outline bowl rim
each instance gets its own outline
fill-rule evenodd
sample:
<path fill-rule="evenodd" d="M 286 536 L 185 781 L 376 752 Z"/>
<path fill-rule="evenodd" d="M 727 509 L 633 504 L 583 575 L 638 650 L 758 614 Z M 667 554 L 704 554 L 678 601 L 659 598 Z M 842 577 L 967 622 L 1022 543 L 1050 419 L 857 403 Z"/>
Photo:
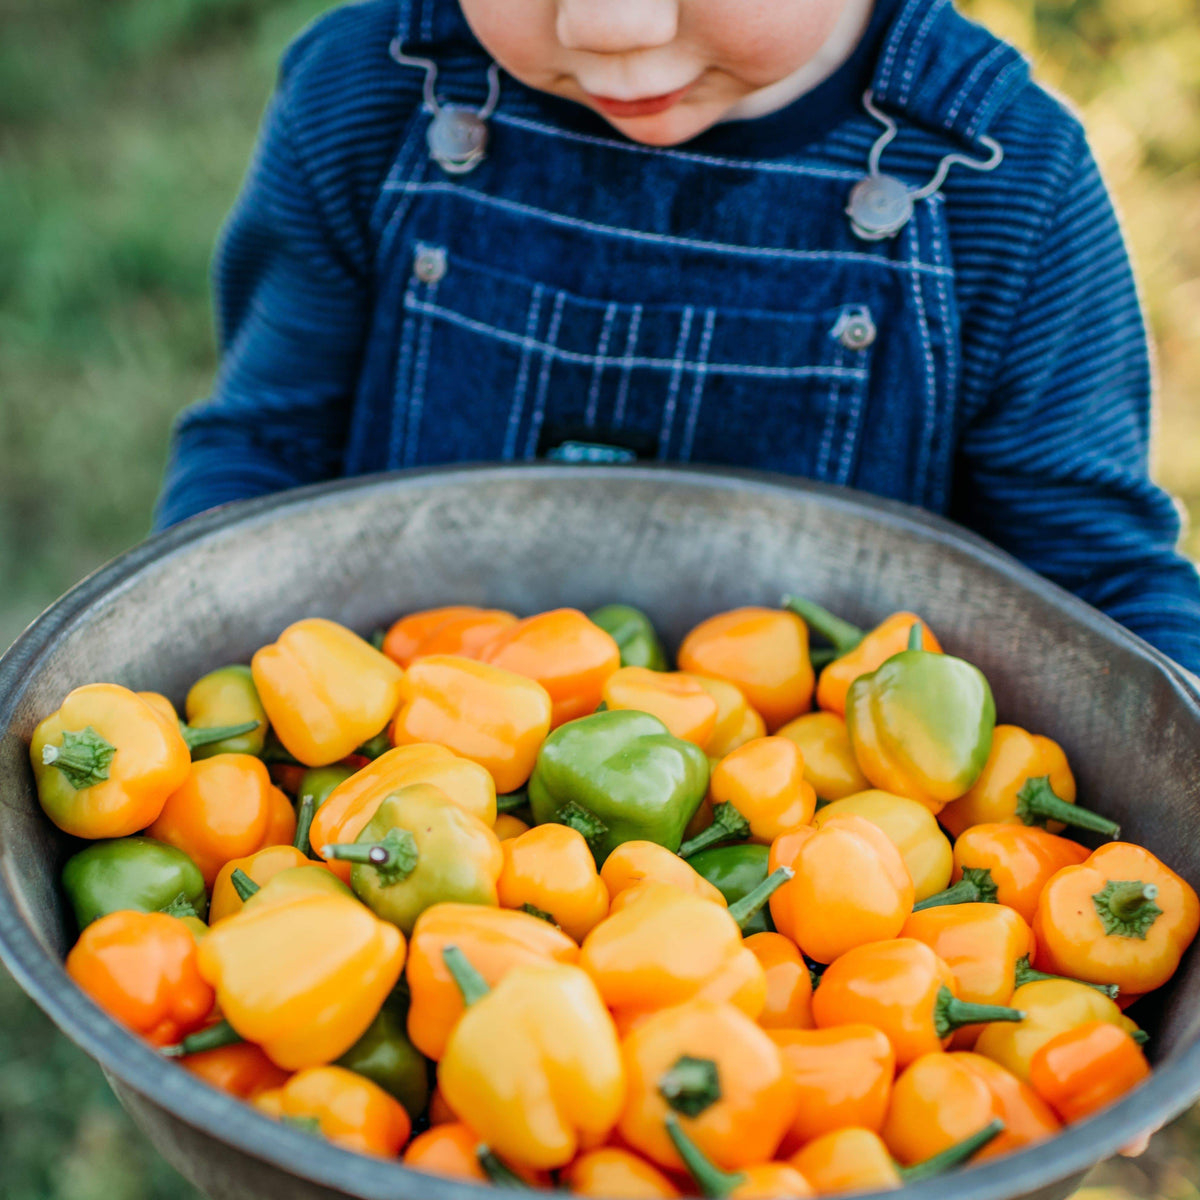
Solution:
<path fill-rule="evenodd" d="M 1151 661 L 1200 725 L 1200 689 L 1181 667 L 1110 618 L 1035 573 L 981 537 L 945 519 L 892 500 L 803 479 L 748 470 L 659 464 L 584 466 L 534 463 L 453 465 L 367 475 L 313 485 L 220 506 L 156 534 L 89 574 L 32 622 L 0 659 L 0 731 L 9 730 L 15 707 L 40 659 L 88 608 L 156 562 L 237 524 L 249 525 L 295 508 L 334 502 L 346 494 L 383 494 L 530 478 L 551 487 L 555 481 L 606 476 L 671 488 L 721 488 L 767 494 L 800 492 L 820 497 L 823 503 L 872 518 L 917 537 L 947 545 L 1026 588 L 1076 622 Z M 394 1200 L 399 1172 L 415 1177 L 409 1186 L 434 1200 L 480 1200 L 489 1193 L 480 1185 L 411 1171 L 399 1162 L 356 1154 L 278 1122 L 177 1067 L 101 1010 L 67 976 L 63 964 L 43 947 L 24 919 L 6 879 L 0 875 L 0 958 L 17 982 L 67 1037 L 128 1088 L 191 1128 L 260 1161 L 339 1193 L 348 1187 L 365 1200 Z M 1072 1178 L 1180 1113 L 1200 1095 L 1200 1042 L 1198 1038 L 1160 1066 L 1141 1087 L 1101 1113 L 1047 1141 L 972 1168 L 905 1187 L 913 1200 L 1006 1200 Z M 861 1193 L 862 1200 L 881 1200 L 890 1193 Z"/>

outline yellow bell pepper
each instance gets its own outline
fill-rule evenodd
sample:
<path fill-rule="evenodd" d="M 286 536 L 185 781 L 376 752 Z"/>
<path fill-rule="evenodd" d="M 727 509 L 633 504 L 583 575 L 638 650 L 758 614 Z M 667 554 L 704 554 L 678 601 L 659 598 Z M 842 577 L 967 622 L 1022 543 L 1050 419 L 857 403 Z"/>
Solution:
<path fill-rule="evenodd" d="M 516 967 L 492 990 L 457 947 L 447 945 L 442 954 L 469 1007 L 452 1032 L 438 1068 L 438 1084 L 450 1106 L 502 1159 L 534 1168 L 553 1169 L 567 1165 L 580 1149 L 599 1145 L 618 1122 L 625 1093 L 625 1072 L 615 1026 L 590 977 L 576 967 L 554 963 Z"/>
<path fill-rule="evenodd" d="M 829 802 L 869 789 L 870 785 L 857 762 L 844 719 L 836 713 L 812 712 L 797 718 L 778 730 L 778 736 L 794 741 L 803 753 L 805 778 L 814 789 L 819 799 Z"/>
<path fill-rule="evenodd" d="M 718 715 L 718 702 L 694 677 L 678 672 L 671 673 L 630 666 L 621 668 L 607 678 L 601 696 L 610 710 L 629 709 L 650 713 L 661 720 L 672 735 L 705 748 L 714 730 Z"/>
<path fill-rule="evenodd" d="M 636 840 L 623 843 L 608 856 L 601 870 L 601 878 L 607 887 L 611 900 L 627 890 L 648 882 L 667 884 L 727 908 L 726 898 L 718 889 L 676 854 L 656 843 Z"/>
<path fill-rule="evenodd" d="M 690 679 L 699 684 L 717 703 L 716 720 L 704 748 L 710 759 L 719 759 L 751 740 L 765 736 L 766 728 L 762 717 L 750 704 L 740 688 L 729 680 L 713 678 L 687 672 L 676 672 L 680 677 Z"/>
<path fill-rule="evenodd" d="M 497 816 L 493 829 L 499 841 L 503 842 L 520 836 L 531 828 L 529 824 L 510 813 L 502 813 Z"/>
<path fill-rule="evenodd" d="M 288 752 L 308 767 L 324 766 L 338 761 L 383 730 L 399 704 L 402 670 L 392 661 L 344 626 L 322 618 L 311 618 L 291 624 L 274 643 L 258 649 L 251 664 L 254 685 L 274 731 Z"/>

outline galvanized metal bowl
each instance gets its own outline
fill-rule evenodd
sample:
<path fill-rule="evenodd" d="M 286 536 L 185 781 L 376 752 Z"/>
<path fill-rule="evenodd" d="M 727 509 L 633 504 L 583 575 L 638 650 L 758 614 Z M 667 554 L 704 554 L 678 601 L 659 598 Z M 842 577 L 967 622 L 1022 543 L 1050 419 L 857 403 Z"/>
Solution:
<path fill-rule="evenodd" d="M 1121 821 L 1126 837 L 1150 847 L 1196 886 L 1200 884 L 1200 695 L 1180 670 L 1123 629 L 963 531 L 910 509 L 849 492 L 758 475 L 685 469 L 536 467 L 458 468 L 338 483 L 220 509 L 145 543 L 81 583 L 35 622 L 0 662 L 0 955 L 24 988 L 69 1037 L 100 1062 L 121 1101 L 169 1161 L 209 1195 L 225 1200 L 362 1198 L 366 1200 L 481 1200 L 481 1189 L 347 1152 L 260 1115 L 170 1064 L 103 1014 L 67 979 L 61 962 L 74 932 L 56 881 L 73 844 L 42 816 L 36 800 L 25 748 L 34 726 L 73 686 L 104 679 L 181 698 L 190 682 L 208 669 L 247 657 L 294 619 L 321 614 L 365 632 L 405 611 L 450 602 L 487 604 L 525 612 L 622 600 L 645 608 L 671 643 L 705 615 L 741 604 L 776 604 L 784 591 L 798 591 L 864 624 L 904 605 L 922 612 L 948 648 L 977 662 L 993 683 L 1000 717 L 1060 739 L 1077 771 L 1082 801 Z M 1200 957 L 1191 954 L 1171 984 L 1136 1013 L 1151 1033 L 1155 1074 L 1145 1086 L 1095 1119 L 1020 1154 L 912 1187 L 912 1200 L 1001 1200 L 1064 1197 L 1088 1167 L 1179 1112 L 1200 1094 Z"/>

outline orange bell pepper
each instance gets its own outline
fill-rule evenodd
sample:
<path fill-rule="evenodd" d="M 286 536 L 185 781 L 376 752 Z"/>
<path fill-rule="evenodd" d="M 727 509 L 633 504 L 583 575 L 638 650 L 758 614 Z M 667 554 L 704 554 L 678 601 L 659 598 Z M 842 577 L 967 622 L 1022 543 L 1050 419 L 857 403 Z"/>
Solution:
<path fill-rule="evenodd" d="M 440 1090 L 435 1086 L 429 1105 L 429 1121 L 432 1126 L 457 1122 L 458 1118 L 450 1108 Z"/>
<path fill-rule="evenodd" d="M 40 804 L 52 822 L 69 835 L 90 839 L 123 837 L 133 834 L 155 821 L 169 797 L 187 778 L 191 757 L 176 722 L 170 721 L 135 693 L 113 684 L 92 684 L 71 691 L 58 710 L 36 725 L 29 752 Z"/>
<path fill-rule="evenodd" d="M 464 1012 L 461 994 L 444 962 L 443 949 L 454 943 L 489 984 L 498 984 L 512 968 L 521 965 L 552 962 L 574 964 L 580 949 L 570 937 L 544 920 L 513 910 L 445 903 L 426 910 L 419 916 L 411 938 L 407 976 L 411 999 L 406 1027 L 411 1041 L 422 1054 L 436 1061 L 442 1058 L 449 1035 Z"/>
<path fill-rule="evenodd" d="M 1128 1032 L 1104 1021 L 1095 1021 L 1064 1032 L 1046 1042 L 1033 1056 L 1030 1065 L 1030 1081 L 1035 1091 L 1052 1106 L 1065 1123 L 1075 1123 L 1112 1104 L 1151 1075 L 1151 1071 L 1141 1048 Z"/>
<path fill-rule="evenodd" d="M 720 891 L 676 854 L 657 843 L 635 840 L 623 843 L 611 852 L 605 861 L 600 873 L 613 902 L 623 892 L 647 882 L 656 882 L 670 885 L 701 898 L 709 900 L 723 907 L 727 907 L 726 899 Z"/>
<path fill-rule="evenodd" d="M 812 984 L 809 970 L 796 946 L 787 938 L 777 933 L 761 932 L 745 938 L 744 943 L 763 966 L 766 979 L 766 1000 L 757 1022 L 765 1029 L 812 1029 Z"/>
<path fill-rule="evenodd" d="M 1088 858 L 1090 851 L 1081 845 L 1037 827 L 1018 824 L 987 823 L 972 826 L 958 835 L 953 851 L 955 884 L 965 880 L 977 890 L 970 892 L 964 889 L 942 897 L 945 902 L 958 903 L 968 898 L 977 900 L 992 895 L 996 903 L 1015 909 L 1026 922 L 1032 924 L 1041 892 L 1050 878 L 1064 867 L 1078 865 Z"/>
<path fill-rule="evenodd" d="M 716 725 L 719 710 L 717 701 L 695 677 L 679 672 L 670 673 L 632 666 L 621 668 L 608 677 L 602 691 L 602 699 L 610 710 L 631 709 L 646 712 L 659 718 L 672 735 L 706 748 Z"/>
<path fill-rule="evenodd" d="M 666 1119 L 668 1135 L 703 1196 L 728 1200 L 779 1200 L 784 1197 L 813 1197 L 815 1193 L 807 1181 L 794 1166 L 779 1162 L 757 1163 L 736 1172 L 726 1172 L 718 1169 L 682 1128 L 677 1116 L 670 1114 Z"/>
<path fill-rule="evenodd" d="M 280 1088 L 287 1080 L 290 1074 L 271 1062 L 259 1047 L 249 1042 L 239 1042 L 183 1056 L 179 1060 L 180 1064 L 190 1072 L 216 1088 L 243 1099 L 249 1099 L 260 1092 Z"/>
<path fill-rule="evenodd" d="M 1171 978 L 1200 927 L 1200 901 L 1191 886 L 1143 847 L 1117 842 L 1100 847 L 1082 865 L 1067 867 L 1057 873 L 1043 888 L 1033 925 L 1038 947 L 1035 962 L 1039 969 L 1094 983 L 1116 984 L 1123 994 L 1141 994 L 1162 986 Z"/>
<path fill-rule="evenodd" d="M 888 1109 L 895 1070 L 895 1054 L 890 1041 L 881 1030 L 863 1024 L 846 1024 L 822 1030 L 774 1029 L 770 1035 L 779 1048 L 798 1093 L 799 1101 L 785 1144 L 791 1146 L 806 1143 L 838 1128 L 853 1126 L 880 1131 Z"/>
<path fill-rule="evenodd" d="M 109 1015 L 156 1046 L 168 1046 L 204 1024 L 212 1009 L 215 995 L 197 967 L 197 941 L 187 926 L 170 915 L 121 910 L 107 915 L 89 924 L 67 956 L 66 969 L 71 978 Z"/>
<path fill-rule="evenodd" d="M 615 1147 L 604 1147 L 581 1154 L 562 1174 L 562 1180 L 571 1194 L 608 1200 L 672 1200 L 682 1195 L 663 1173 L 644 1159 L 630 1151 Z"/>
<path fill-rule="evenodd" d="M 813 712 L 799 717 L 780 728 L 777 734 L 794 742 L 802 752 L 804 759 L 804 775 L 819 799 L 830 802 L 870 789 L 870 785 L 857 763 L 844 719 L 835 713 Z"/>
<path fill-rule="evenodd" d="M 496 796 L 494 782 L 489 772 L 477 763 L 456 754 L 443 746 L 430 743 L 413 743 L 395 747 L 369 763 L 333 789 L 315 814 L 310 837 L 314 850 L 327 845 L 354 842 L 387 797 L 405 787 L 416 784 L 427 784 L 436 787 L 456 806 L 490 827 L 496 822 Z M 349 881 L 350 864 L 331 859 L 329 866 L 340 878 Z"/>
<path fill-rule="evenodd" d="M 498 882 L 499 903 L 504 908 L 523 910 L 537 916 L 544 914 L 578 942 L 609 912 L 609 891 L 597 872 L 595 862 L 585 838 L 576 830 L 564 825 L 550 824 L 535 827 L 523 834 L 502 844 L 504 863 Z"/>
<path fill-rule="evenodd" d="M 710 759 L 719 759 L 745 743 L 766 734 L 765 724 L 760 714 L 750 705 L 741 689 L 729 681 L 685 672 L 676 672 L 677 676 L 690 679 L 699 684 L 717 703 L 717 714 L 714 726 L 704 747 Z"/>
<path fill-rule="evenodd" d="M 344 626 L 322 618 L 311 618 L 289 625 L 274 643 L 258 649 L 251 661 L 253 680 L 274 731 L 287 751 L 306 766 L 317 767 L 337 762 L 383 730 L 398 706 L 403 674 L 394 662 Z"/>
<path fill-rule="evenodd" d="M 980 1158 L 997 1157 L 1051 1138 L 1061 1130 L 1061 1124 L 1050 1107 L 1035 1090 L 994 1061 L 974 1052 L 956 1051 L 948 1056 L 965 1066 L 982 1080 L 992 1094 L 996 1113 L 1004 1125 L 1004 1131 L 981 1153 Z"/>
<path fill-rule="evenodd" d="M 245 1039 L 258 1044 L 276 1065 L 292 1071 L 330 1063 L 351 1048 L 369 1026 L 398 979 L 405 959 L 404 937 L 395 926 L 377 919 L 366 907 L 344 893 L 344 886 L 324 869 L 304 868 L 279 874 L 247 902 L 241 912 L 220 923 L 201 942 L 198 961 L 201 976 L 216 988 L 218 1001 L 228 1023 Z M 328 880 L 328 884 L 293 882 L 302 873 Z"/>
<path fill-rule="evenodd" d="M 644 1015 L 695 998 L 728 1001 L 754 1019 L 762 1012 L 766 997 L 766 979 L 761 963 L 743 943 L 740 924 L 761 907 L 766 894 L 781 883 L 783 876 L 776 876 L 728 909 L 663 883 L 648 883 L 621 892 L 609 915 L 592 930 L 581 947 L 579 963 L 592 977 L 622 1030 L 627 1030 Z"/>
<path fill-rule="evenodd" d="M 541 1169 L 554 1169 L 568 1164 L 581 1148 L 602 1142 L 617 1122 L 625 1092 L 625 1070 L 615 1029 L 592 980 L 577 967 L 548 962 L 515 967 L 492 990 L 457 947 L 448 944 L 443 950 L 443 959 L 461 991 L 467 1009 L 451 1033 L 438 1068 L 439 1085 L 451 1106 L 502 1160 Z"/>
<path fill-rule="evenodd" d="M 539 682 L 550 696 L 553 704 L 551 728 L 556 728 L 565 722 L 594 712 L 601 701 L 604 684 L 620 667 L 620 651 L 615 640 L 576 609 L 562 608 L 529 617 L 499 632 L 479 652 L 480 661 Z"/>
<path fill-rule="evenodd" d="M 1016 973 L 1021 959 L 1027 959 L 1033 950 L 1033 934 L 1025 920 L 1013 910 L 997 904 L 983 903 L 967 903 L 933 908 L 913 913 L 899 935 L 924 943 L 949 967 L 954 977 L 956 996 L 965 1001 L 985 1005 L 1007 1005 L 1016 989 Z M 955 1046 L 970 1047 L 981 1032 L 979 1027 L 966 1026 L 955 1031 L 953 1042 Z"/>
<path fill-rule="evenodd" d="M 754 1021 L 733 1005 L 695 1000 L 651 1015 L 625 1038 L 622 1049 L 627 1079 L 625 1101 L 618 1128 L 624 1142 L 662 1167 L 678 1171 L 684 1164 L 667 1129 L 667 1117 L 674 1114 L 705 1156 L 725 1170 L 734 1171 L 772 1158 L 793 1119 L 798 1102 L 797 1089 L 774 1042 Z"/>
<path fill-rule="evenodd" d="M 271 835 L 281 831 L 277 825 L 279 800 L 265 765 L 256 757 L 240 754 L 222 754 L 194 762 L 180 787 L 168 797 L 159 816 L 147 829 L 148 836 L 174 846 L 188 854 L 200 870 L 207 885 L 211 887 L 222 867 L 233 859 L 246 857 L 271 844 Z"/>
<path fill-rule="evenodd" d="M 782 865 L 793 868 L 794 878 L 777 891 L 771 900 L 771 914 L 778 930 L 796 942 L 804 953 L 822 963 L 832 962 L 851 948 L 896 937 L 912 911 L 914 887 L 903 858 L 890 839 L 874 823 L 853 814 L 830 819 L 819 831 L 806 826 L 778 837 L 772 845 L 768 865 L 772 871 Z"/>
<path fill-rule="evenodd" d="M 499 794 L 514 791 L 526 782 L 533 769 L 541 744 L 549 731 L 553 706 L 549 694 L 539 683 L 514 672 L 461 657 L 433 655 L 414 664 L 404 676 L 401 707 L 391 728 L 392 741 L 398 746 L 414 743 L 437 743 L 489 770 Z"/>
<path fill-rule="evenodd" d="M 1076 784 L 1065 754 L 1057 743 L 1012 725 L 996 725 L 989 755 L 981 773 L 969 790 L 940 811 L 939 820 L 955 838 L 978 823 L 1043 824 L 1052 832 L 1059 832 L 1066 823 L 1113 837 L 1120 836 L 1117 824 L 1075 804 Z"/>
<path fill-rule="evenodd" d="M 418 659 L 435 654 L 459 655 L 471 658 L 500 631 L 516 623 L 517 619 L 512 613 L 469 606 L 448 606 L 410 614 L 396 621 L 386 632 L 381 651 L 404 669 Z"/>
<path fill-rule="evenodd" d="M 490 1182 L 479 1161 L 477 1150 L 479 1139 L 467 1126 L 452 1119 L 450 1123 L 437 1124 L 412 1139 L 404 1152 L 403 1159 L 404 1165 L 417 1171 L 484 1184 Z"/>
<path fill-rule="evenodd" d="M 503 842 L 518 837 L 529 830 L 531 826 L 511 813 L 502 813 L 497 816 L 493 829 L 498 841 Z"/>
<path fill-rule="evenodd" d="M 819 1029 L 847 1023 L 872 1024 L 888 1037 L 895 1051 L 897 1067 L 902 1070 L 922 1055 L 944 1049 L 954 1031 L 967 1025 L 989 1022 L 1019 1022 L 1027 1013 L 1015 1008 L 972 1004 L 955 998 L 953 974 L 929 947 L 910 938 L 860 945 L 841 956 L 826 969 L 813 999 L 814 1020 Z"/>
<path fill-rule="evenodd" d="M 696 626 L 685 638 L 678 653 L 679 667 L 686 672 L 722 679 L 738 686 L 751 706 L 761 715 L 770 733 L 811 708 L 814 677 L 809 657 L 807 625 L 794 614 L 773 609 L 748 607 L 716 615 Z"/>
<path fill-rule="evenodd" d="M 800 597 L 788 596 L 784 602 L 786 607 L 804 620 L 811 630 L 831 643 L 838 656 L 822 669 L 817 685 L 816 700 L 821 709 L 844 717 L 849 686 L 861 675 L 874 672 L 888 659 L 908 649 L 908 639 L 914 623 L 920 622 L 922 630 L 921 648 L 930 652 L 941 653 L 941 645 L 923 620 L 912 613 L 903 611 L 892 614 L 870 631 L 865 631 L 839 618 L 813 602 Z"/>
<path fill-rule="evenodd" d="M 339 1066 L 320 1066 L 300 1070 L 279 1088 L 277 1093 L 262 1096 L 261 1110 L 296 1124 L 310 1124 L 327 1140 L 360 1153 L 391 1157 L 398 1154 L 408 1139 L 412 1123 L 404 1107 L 388 1093 L 367 1078 Z"/>

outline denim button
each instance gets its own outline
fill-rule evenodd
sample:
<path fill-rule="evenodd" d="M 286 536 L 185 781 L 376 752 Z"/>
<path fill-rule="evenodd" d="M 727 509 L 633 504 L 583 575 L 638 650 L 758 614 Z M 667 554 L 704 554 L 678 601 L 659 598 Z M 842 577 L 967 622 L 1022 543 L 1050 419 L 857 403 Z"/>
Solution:
<path fill-rule="evenodd" d="M 430 284 L 440 281 L 446 273 L 447 267 L 447 258 L 444 248 L 421 245 L 417 249 L 414 260 L 413 271 L 419 281 Z"/>
<path fill-rule="evenodd" d="M 853 231 L 860 239 L 870 241 L 884 240 L 896 236 L 913 216 L 913 201 L 907 185 L 891 176 L 870 174 L 852 188 L 846 212 L 850 218 Z"/>
<path fill-rule="evenodd" d="M 464 174 L 473 170 L 484 157 L 488 132 L 486 123 L 478 113 L 462 106 L 446 105 L 437 111 L 427 133 L 427 140 L 431 157 L 449 174 Z"/>
<path fill-rule="evenodd" d="M 869 309 L 861 308 L 843 313 L 832 333 L 847 350 L 861 351 L 873 344 L 877 335 L 877 330 Z"/>

